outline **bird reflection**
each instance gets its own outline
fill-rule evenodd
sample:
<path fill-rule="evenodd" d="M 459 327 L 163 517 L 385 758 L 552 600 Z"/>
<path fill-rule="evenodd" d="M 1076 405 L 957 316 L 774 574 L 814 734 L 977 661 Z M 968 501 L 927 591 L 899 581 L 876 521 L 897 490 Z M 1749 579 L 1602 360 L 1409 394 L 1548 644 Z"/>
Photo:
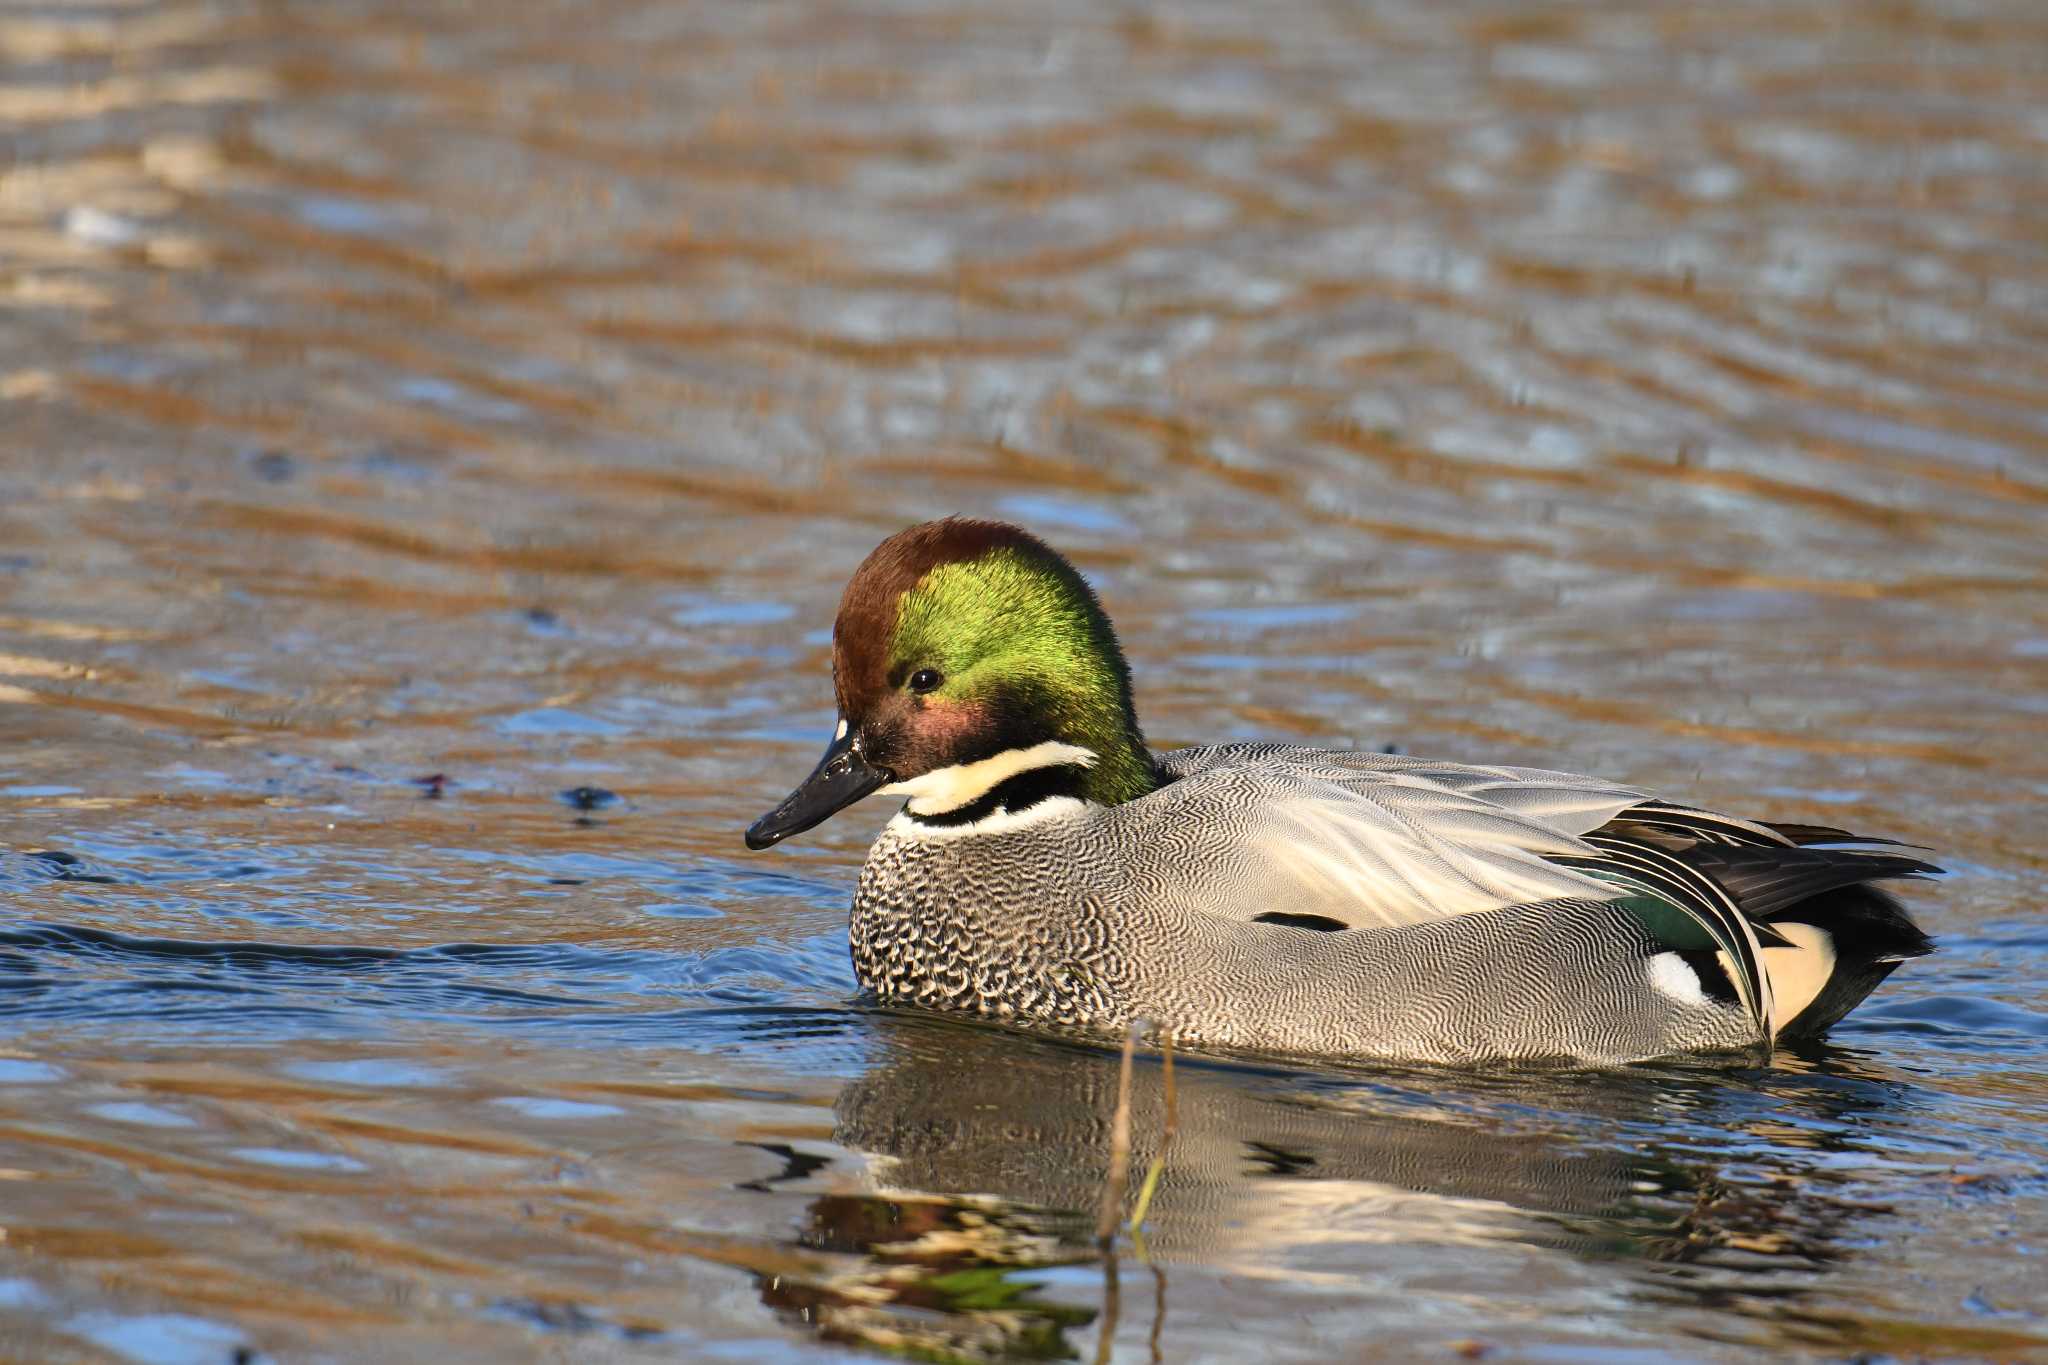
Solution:
<path fill-rule="evenodd" d="M 1119 1299 L 1152 1309 L 1143 1331 L 1156 1358 L 1167 1318 L 1166 1266 L 1192 1262 L 1240 1276 L 1339 1282 L 1362 1244 L 1453 1246 L 1509 1243 L 1614 1263 L 1633 1293 L 1700 1306 L 1799 1294 L 1802 1283 L 1762 1284 L 1760 1272 L 1822 1269 L 1842 1256 L 1845 1229 L 1871 1209 L 1831 1195 L 1815 1150 L 1849 1141 L 1855 1112 L 1890 1102 L 1894 1087 L 1837 1062 L 1737 1075 L 1708 1068 L 1511 1076 L 1396 1071 L 1310 1076 L 1184 1057 L 1177 1069 L 1178 1123 L 1138 1246 L 1151 1264 L 1152 1294 L 1135 1296 L 1112 1262 L 1082 1276 L 1060 1268 L 1101 1262 L 1093 1234 L 1115 1100 L 1117 1061 L 1099 1050 L 943 1021 L 879 1016 L 877 1064 L 847 1085 L 835 1104 L 834 1144 L 866 1157 L 823 1170 L 820 1155 L 777 1146 L 788 1179 L 833 1187 L 808 1201 L 799 1246 L 831 1254 L 832 1273 L 761 1281 L 763 1301 L 832 1339 L 923 1359 L 980 1361 L 1078 1358 L 1075 1330 L 1093 1327 L 1104 1344 L 1116 1331 Z M 1160 1067 L 1140 1065 L 1132 1094 L 1133 1172 L 1142 1173 L 1156 1154 L 1166 1108 Z"/>

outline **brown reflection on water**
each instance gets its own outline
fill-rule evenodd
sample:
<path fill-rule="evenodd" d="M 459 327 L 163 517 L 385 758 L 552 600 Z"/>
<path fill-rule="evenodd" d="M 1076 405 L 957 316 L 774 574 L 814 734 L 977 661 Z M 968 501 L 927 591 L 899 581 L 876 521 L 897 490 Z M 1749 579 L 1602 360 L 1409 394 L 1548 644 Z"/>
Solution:
<path fill-rule="evenodd" d="M 65 1084 L 66 1132 L 18 1119 L 0 1125 L 0 1150 L 21 1179 L 8 1186 L 6 1247 L 24 1268 L 71 1268 L 99 1284 L 88 1300 L 166 1304 L 233 1323 L 277 1351 L 361 1350 L 365 1331 L 400 1355 L 427 1350 L 465 1360 L 517 1348 L 533 1320 L 564 1304 L 604 1302 L 602 1320 L 583 1310 L 589 1330 L 626 1335 L 674 1320 L 679 1303 L 693 1326 L 712 1327 L 723 1315 L 700 1267 L 730 1264 L 758 1272 L 804 1269 L 802 1258 L 711 1234 L 669 1232 L 651 1211 L 667 1208 L 717 1223 L 728 1185 L 758 1165 L 723 1137 L 676 1141 L 667 1118 L 690 1105 L 804 1133 L 803 1110 L 821 1099 L 687 1084 L 610 1086 L 551 1076 L 545 1055 L 515 1048 L 501 1062 L 518 1080 L 484 1074 L 460 1051 L 425 1043 L 396 1058 L 371 1050 L 308 1046 L 260 1061 L 317 1079 L 304 1084 L 209 1054 L 163 1050 L 145 1062 L 84 1067 Z M 616 1279 L 619 1253 L 660 1252 L 638 1286 Z M 632 1153 L 630 1189 L 615 1182 L 612 1168 Z M 25 1325 L 22 1343 L 62 1346 Z M 490 1131 L 525 1123 L 533 1137 Z"/>
<path fill-rule="evenodd" d="M 1131 1261 L 1101 1266 L 1099 1308 L 1061 1293 L 1062 1269 L 1095 1259 L 1092 1208 L 1100 1189 L 1117 1068 L 1105 1058 L 1020 1050 L 1010 1038 L 976 1028 L 883 1021 L 889 1054 L 839 1094 L 831 1140 L 767 1147 L 787 1164 L 761 1185 L 796 1191 L 821 1182 L 835 1145 L 871 1154 L 861 1194 L 838 1186 L 809 1200 L 797 1245 L 855 1259 L 760 1278 L 762 1300 L 824 1337 L 927 1358 L 982 1360 L 1080 1357 L 1077 1328 L 1124 1332 L 1125 1344 L 1208 1343 L 1253 1302 L 1263 1323 L 1288 1323 L 1274 1350 L 1315 1342 L 1346 1314 L 1358 1314 L 1381 1340 L 1435 1340 L 1431 1289 L 1478 1253 L 1498 1253 L 1544 1286 L 1547 1341 L 1621 1282 L 1660 1305 L 1674 1327 L 1736 1307 L 1818 1350 L 1872 1344 L 1900 1328 L 1814 1307 L 1883 1210 L 1857 1200 L 1831 1168 L 1849 1153 L 1810 1121 L 1866 1118 L 1886 1104 L 1881 1086 L 1853 1095 L 1787 1080 L 1778 1117 L 1728 1123 L 1709 1072 L 1603 1078 L 1527 1075 L 1445 1085 L 1445 1076 L 1404 1076 L 1427 1092 L 1299 1087 L 1198 1065 L 1179 1067 L 1177 1133 L 1162 1147 L 1164 1091 L 1157 1067 L 1140 1067 L 1133 1095 L 1134 1170 L 1160 1156 L 1163 1174 L 1133 1254 L 1151 1273 L 1151 1304 L 1127 1302 Z M 1710 1145 L 1617 1142 L 1582 1125 L 1629 1122 L 1652 1095 L 1719 1128 Z M 1744 1168 L 1739 1153 L 1750 1143 L 1774 1145 L 1790 1159 L 1766 1180 Z M 1955 1337 L 1957 1349 L 2026 1349 L 2026 1335 L 1990 1331 Z M 1206 1276 L 1168 1312 L 1168 1268 L 1199 1263 Z M 1496 1346 L 1469 1337 L 1440 1343 L 1459 1354 L 1490 1353 Z M 1532 1249 L 1569 1249 L 1580 1271 L 1534 1256 Z"/>
<path fill-rule="evenodd" d="M 1095 1349 L 1105 1286 L 1070 1224 L 1094 1200 L 1104 1058 L 985 1038 L 968 1075 L 847 1004 L 842 906 L 876 811 L 843 817 L 765 861 L 740 854 L 736 833 L 811 760 L 829 722 L 825 634 L 844 575 L 889 530 L 955 510 L 1022 519 L 1074 554 L 1117 615 L 1156 742 L 1277 736 L 1582 769 L 1771 817 L 1848 825 L 1928 845 L 1968 875 L 1913 894 L 1951 950 L 1902 974 L 1861 1050 L 1706 1091 L 1555 1089 L 1511 1103 L 1408 1077 L 1393 1112 L 1216 1071 L 1149 1232 L 1173 1288 L 1163 1319 L 1126 1263 L 1116 1349 L 1324 1359 L 1363 1340 L 1688 1352 L 1783 1349 L 2039 1355 L 2031 1261 L 1996 1248 L 2040 1241 L 2043 826 L 2048 764 L 2048 251 L 2042 243 L 2046 27 L 2036 5 L 1549 6 L 699 7 L 631 0 L 510 6 L 151 4 L 16 8 L 0 16 L 0 883 L 14 911 L 1 952 L 0 1303 L 29 1358 L 121 1352 L 132 1330 L 228 1350 L 491 1360 L 562 1349 L 670 1359 L 750 1343 L 801 1358 L 834 1313 L 844 1341 L 961 1328 L 984 1354 Z M 924 1262 L 869 1223 L 891 1205 L 946 1247 Z M 1009 1120 L 976 1083 L 1028 1072 L 1041 1102 Z M 777 1146 L 830 1163 L 777 1182 Z"/>

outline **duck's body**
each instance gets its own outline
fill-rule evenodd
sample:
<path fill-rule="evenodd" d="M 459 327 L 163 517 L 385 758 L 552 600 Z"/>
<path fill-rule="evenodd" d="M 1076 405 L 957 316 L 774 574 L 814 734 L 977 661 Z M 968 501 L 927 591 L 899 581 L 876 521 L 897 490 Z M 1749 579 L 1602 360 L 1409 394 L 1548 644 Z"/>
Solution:
<path fill-rule="evenodd" d="M 861 981 L 883 999 L 1004 1019 L 1111 1032 L 1143 1019 L 1180 1044 L 1452 1062 L 1541 1057 L 1610 1064 L 1681 1052 L 1756 1049 L 1780 1037 L 1819 1034 L 1925 940 L 1866 878 L 1919 872 L 1925 866 L 1899 854 L 1803 848 L 1770 828 L 1648 803 L 1642 794 L 1566 774 L 1428 763 L 1385 755 L 1248 745 L 1175 751 L 1158 757 L 1163 784 L 1147 796 L 1113 806 L 1059 798 L 957 824 L 898 814 L 874 845 L 862 872 L 850 922 L 853 960 Z M 1717 893 L 1705 866 L 1744 870 L 1749 935 L 1782 945 L 1756 948 L 1768 1001 L 1746 1006 L 1734 982 L 1743 967 L 1684 916 L 1667 916 L 1665 943 L 1640 913 L 1578 880 L 1604 867 L 1624 877 L 1660 853 L 1703 901 Z M 1532 844 L 1581 861 L 1576 867 L 1528 855 Z M 1353 883 L 1370 866 L 1379 874 L 1370 893 Z M 1847 839 L 1839 830 L 1793 833 Z"/>
<path fill-rule="evenodd" d="M 1015 528 L 952 521 L 916 528 L 884 543 L 851 584 L 835 635 L 843 724 L 814 777 L 748 835 L 762 847 L 878 787 L 910 797 L 871 850 L 854 901 L 850 937 L 856 973 L 883 1000 L 1109 1033 L 1141 1020 L 1181 1044 L 1459 1063 L 1511 1058 L 1615 1063 L 1683 1052 L 1768 1049 L 1778 1039 L 1819 1035 L 1927 941 L 1895 902 L 1868 882 L 1934 870 L 1916 859 L 1829 828 L 1765 825 L 1655 801 L 1637 790 L 1566 774 L 1278 746 L 1222 746 L 1152 755 L 1138 736 L 1120 656 L 1092 597 L 1064 561 Z M 1090 678 L 1085 650 L 1044 643 L 1085 629 L 1111 653 Z M 865 613 L 892 638 L 847 648 Z M 981 613 L 962 641 L 931 627 Z"/>

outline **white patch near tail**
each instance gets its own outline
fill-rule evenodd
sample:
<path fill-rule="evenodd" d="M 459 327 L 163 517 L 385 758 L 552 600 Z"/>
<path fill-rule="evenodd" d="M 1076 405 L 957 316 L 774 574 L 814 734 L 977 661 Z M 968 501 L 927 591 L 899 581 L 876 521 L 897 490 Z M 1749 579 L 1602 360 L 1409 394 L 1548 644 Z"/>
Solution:
<path fill-rule="evenodd" d="M 1649 957 L 1647 965 L 1650 981 L 1653 987 L 1670 998 L 1687 1005 L 1699 1005 L 1707 1003 L 1698 974 L 1677 952 L 1662 952 Z"/>
<path fill-rule="evenodd" d="M 1770 926 L 1791 942 L 1791 946 L 1762 948 L 1762 968 L 1770 977 L 1773 999 L 1771 1029 L 1774 1036 L 1796 1017 L 1818 996 L 1833 974 L 1837 959 L 1832 935 L 1814 925 L 1799 922 L 1777 921 Z"/>

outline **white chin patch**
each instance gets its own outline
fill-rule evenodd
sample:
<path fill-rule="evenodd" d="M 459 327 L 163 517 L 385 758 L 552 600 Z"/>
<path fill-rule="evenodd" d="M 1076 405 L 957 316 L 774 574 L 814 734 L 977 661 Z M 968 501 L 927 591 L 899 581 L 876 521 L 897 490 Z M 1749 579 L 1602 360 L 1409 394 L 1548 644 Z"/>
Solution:
<path fill-rule="evenodd" d="M 907 796 L 912 815 L 943 815 L 979 799 L 1000 783 L 1018 774 L 1040 768 L 1067 765 L 1092 766 L 1098 757 L 1093 750 L 1057 741 L 1047 741 L 1024 748 L 1008 750 L 976 762 L 949 766 L 880 788 L 880 794 Z"/>
<path fill-rule="evenodd" d="M 1650 956 L 1647 965 L 1651 985 L 1667 997 L 1688 1005 L 1705 1004 L 1706 999 L 1698 973 L 1676 952 L 1665 952 Z"/>

